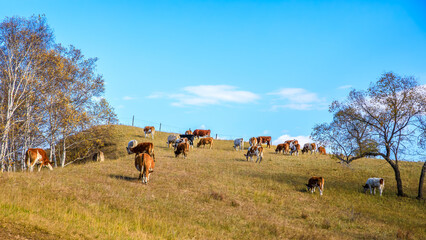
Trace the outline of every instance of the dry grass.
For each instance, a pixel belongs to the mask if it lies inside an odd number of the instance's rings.
[[[147,186],[137,180],[138,173],[134,166],[134,155],[127,155],[125,148],[129,140],[151,141],[143,138],[142,129],[125,126],[115,126],[116,137],[110,140],[104,150],[107,160],[102,163],[91,163],[36,173],[0,173],[0,184],[2,190],[0,204],[0,238],[17,239],[105,239],[319,239],[424,239],[426,235],[426,203],[415,199],[421,163],[402,163],[403,185],[410,198],[397,198],[393,172],[385,162],[380,160],[364,159],[354,162],[350,168],[342,166],[327,156],[312,155],[288,156],[274,153],[273,149],[266,149],[264,161],[260,164],[245,161],[243,153],[233,150],[231,141],[215,141],[213,149],[192,149],[187,159],[175,158],[172,150],[166,147],[167,133],[156,133],[155,141],[156,167]],[[385,177],[385,190],[382,197],[361,194],[361,186],[367,178],[375,176]],[[325,190],[323,195],[307,193],[304,186],[309,176],[325,176]]]

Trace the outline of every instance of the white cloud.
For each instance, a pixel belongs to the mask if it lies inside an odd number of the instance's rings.
[[[298,141],[302,148],[305,143],[310,143],[314,141],[309,137],[311,136],[291,136],[287,134],[284,135],[282,135],[277,139],[272,141],[272,144],[275,145],[283,143],[287,140],[291,140],[295,139],[298,140]]]
[[[200,129],[206,129],[206,127],[203,123],[200,127]]]
[[[225,103],[233,103],[242,104],[255,102],[256,100],[260,99],[260,96],[254,93],[247,91],[237,90],[237,87],[228,85],[200,85],[198,86],[190,86],[184,87],[180,93],[173,94],[169,94],[158,92],[152,94],[147,98],[167,98],[177,100],[170,105],[179,107],[188,106],[198,106],[213,105],[217,105]]]
[[[124,96],[122,99],[127,101],[132,100],[134,100],[136,98],[128,96]]]
[[[352,88],[352,85],[346,85],[338,87],[338,89],[347,89]]]
[[[272,106],[272,110],[276,110],[281,108],[288,109],[302,110],[323,109],[327,109],[327,103],[325,98],[321,98],[315,93],[310,92],[302,88],[283,88],[276,92],[268,93],[268,95],[273,95],[278,96],[280,100],[284,102],[284,104],[277,104]]]

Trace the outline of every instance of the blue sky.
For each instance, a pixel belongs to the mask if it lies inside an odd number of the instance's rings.
[[[342,100],[352,88],[365,89],[383,73],[389,70],[401,75],[414,75],[422,85],[426,83],[426,3],[422,1],[163,1],[0,1],[0,17],[13,16],[29,17],[33,14],[45,14],[58,42],[67,45],[71,44],[82,50],[86,57],[98,57],[98,73],[102,74],[106,82],[105,96],[115,109],[121,122],[130,125],[134,114],[136,126],[154,125],[158,130],[160,122],[164,131],[182,132],[188,129],[207,128],[220,137],[229,138],[270,135],[276,143],[288,138],[306,139],[315,124],[331,121],[332,116],[328,111],[328,105],[334,100]]]

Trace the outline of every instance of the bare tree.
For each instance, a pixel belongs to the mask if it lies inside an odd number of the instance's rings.
[[[415,135],[416,129],[414,125],[414,118],[424,113],[422,98],[422,94],[419,90],[419,86],[416,80],[412,77],[400,77],[390,72],[385,74],[376,82],[371,84],[369,88],[365,91],[351,91],[347,100],[343,102],[334,102],[329,110],[334,114],[334,120],[325,131],[327,133],[321,133],[319,127],[315,128],[312,135],[321,140],[328,141],[336,151],[335,153],[336,157],[346,150],[347,162],[363,157],[370,156],[380,157],[387,161],[394,171],[397,185],[397,196],[404,196],[402,181],[399,165],[402,156],[409,147]],[[336,133],[344,135],[334,138],[330,138]]]

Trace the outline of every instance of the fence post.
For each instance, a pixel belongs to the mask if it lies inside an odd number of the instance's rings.
[[[216,135],[216,141],[217,139],[217,133]]]
[[[161,132],[161,125],[163,124],[160,123],[159,131]]]
[[[133,114],[132,122],[132,126],[134,126],[134,116]]]

